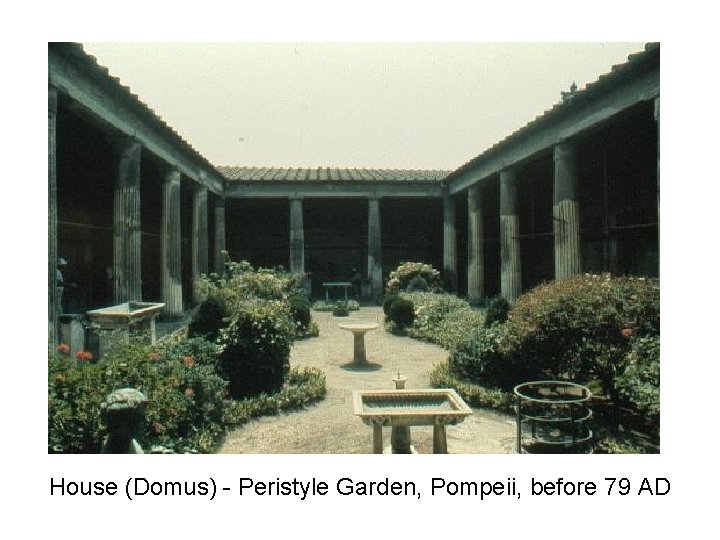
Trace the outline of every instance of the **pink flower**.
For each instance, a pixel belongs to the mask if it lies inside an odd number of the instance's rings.
[[[62,354],[68,355],[70,351],[70,347],[68,344],[62,343],[58,345],[58,351]]]
[[[634,332],[632,328],[623,328],[621,331],[622,336],[626,338],[630,338],[633,334]]]

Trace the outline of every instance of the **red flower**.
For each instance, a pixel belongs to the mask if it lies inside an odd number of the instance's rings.
[[[68,344],[62,343],[58,345],[58,351],[62,354],[68,355],[70,351],[70,347]]]
[[[93,356],[91,352],[87,351],[78,351],[76,354],[76,359],[79,361],[89,361],[93,359]]]
[[[148,354],[148,358],[152,361],[156,361],[159,360],[160,356],[161,355],[157,352],[151,352]]]
[[[151,424],[151,430],[158,434],[165,432],[165,427],[160,423],[156,421]]]
[[[626,338],[630,338],[633,334],[634,332],[632,328],[623,328],[621,331],[622,336]]]
[[[195,364],[195,360],[193,356],[188,356],[184,359],[187,367],[191,367]]]
[[[193,388],[191,387],[189,387],[185,389],[185,396],[191,399],[194,397],[195,393]]]

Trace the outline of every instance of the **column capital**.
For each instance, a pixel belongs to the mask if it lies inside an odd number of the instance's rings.
[[[57,89],[52,86],[48,86],[48,113],[57,113]]]
[[[570,140],[563,139],[556,144],[553,148],[553,157],[554,161],[570,159],[574,158],[575,154],[575,144],[569,141]]]
[[[175,168],[170,166],[166,166],[163,172],[163,178],[165,182],[174,183],[179,183],[181,179],[181,172]]]

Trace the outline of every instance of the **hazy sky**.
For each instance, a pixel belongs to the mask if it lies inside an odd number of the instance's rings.
[[[556,103],[574,81],[581,88],[643,48],[643,43],[441,44],[382,44],[274,43],[270,44],[118,43],[85,43],[84,47],[214,165],[305,167],[330,166],[390,168],[454,169],[519,128]]]

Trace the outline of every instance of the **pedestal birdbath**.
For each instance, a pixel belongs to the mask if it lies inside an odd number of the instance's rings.
[[[343,323],[338,325],[341,329],[352,332],[354,339],[354,343],[353,364],[358,364],[362,365],[369,364],[366,357],[364,337],[367,332],[377,329],[379,325],[375,323]]]
[[[433,454],[447,454],[446,425],[455,425],[463,421],[465,417],[473,413],[454,389],[396,389],[398,390],[353,391],[354,414],[361,418],[364,423],[373,427],[373,453],[383,453],[382,426],[392,426],[391,447],[392,453],[414,453],[411,443],[410,426],[417,425],[433,425]]]

